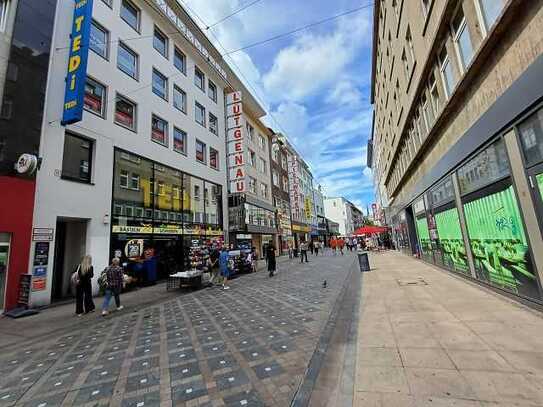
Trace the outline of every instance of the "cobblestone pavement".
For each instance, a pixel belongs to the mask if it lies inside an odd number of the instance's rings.
[[[0,355],[0,406],[116,406],[288,406],[298,387],[322,331],[355,260],[353,254],[342,257],[310,257],[310,263],[300,265],[296,260],[280,264],[280,272],[270,280],[264,271],[233,280],[229,291],[213,288],[180,295],[175,299],[130,313],[122,313],[98,320],[95,325],[85,327],[44,343],[20,344],[18,352]],[[327,279],[327,288],[321,287]]]

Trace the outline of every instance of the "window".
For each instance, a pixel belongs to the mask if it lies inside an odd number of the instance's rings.
[[[152,128],[151,139],[156,142],[167,147],[168,143],[168,122],[164,120],[153,114],[152,117]]]
[[[217,102],[217,88],[215,84],[210,80],[208,80],[208,94],[209,98],[215,102]]]
[[[121,170],[120,172],[120,176],[119,183],[120,187],[124,188],[128,188],[129,173],[125,170]]]
[[[206,127],[206,112],[204,107],[197,102],[195,102],[195,118],[196,122],[200,124],[205,127]]]
[[[200,162],[205,163],[206,161],[206,144],[198,140],[196,140],[196,160]]]
[[[260,194],[263,198],[267,198],[268,196],[268,185],[261,183],[260,186]]]
[[[136,130],[136,104],[122,96],[117,94],[116,98],[115,109],[115,115],[114,119],[115,123],[120,125],[126,127],[131,130]]]
[[[254,139],[254,128],[250,125],[252,124],[246,123],[247,135],[249,139],[249,140],[253,141]]]
[[[187,112],[187,97],[186,92],[185,92],[180,88],[176,85],[174,85],[173,94],[173,101],[174,107],[185,113]]]
[[[121,5],[120,15],[123,20],[135,30],[139,32],[140,18],[140,13],[139,9],[135,7],[132,3],[127,0],[122,0]]]
[[[100,25],[95,21],[92,21],[89,44],[89,48],[97,54],[106,59],[108,59],[109,49],[109,32]]]
[[[265,139],[260,133],[259,135],[259,142],[260,148],[264,151],[266,150],[266,146]]]
[[[255,168],[256,166],[256,156],[255,152],[250,149],[249,150],[249,164],[253,167]]]
[[[279,163],[279,146],[274,144],[274,148],[272,145],[272,159],[275,163]]]
[[[444,46],[439,56],[440,69],[441,75],[445,90],[446,96],[448,99],[451,95],[453,90],[456,85],[456,80],[445,46]]]
[[[122,42],[119,42],[118,48],[117,63],[117,67],[122,71],[135,79],[138,79],[138,62],[139,58],[138,55]]]
[[[428,87],[429,89],[430,99],[433,110],[435,115],[437,115],[440,109],[439,93],[438,92],[437,86],[437,82],[433,73],[431,73],[429,79]]]
[[[278,173],[274,170],[272,170],[272,177],[273,185],[279,187],[279,178]]]
[[[260,158],[259,158],[258,165],[258,169],[261,173],[266,174],[266,161],[264,159]]]
[[[478,0],[478,1],[487,33],[494,24],[501,13],[507,0]]]
[[[195,71],[194,80],[195,85],[200,89],[205,92],[205,76],[203,72],[197,67],[195,67]]]
[[[282,154],[282,168],[286,170],[288,169],[287,160],[287,156],[284,154]]]
[[[249,177],[249,191],[255,194],[256,194],[256,179],[252,177]]]
[[[166,77],[156,69],[153,69],[152,78],[152,85],[153,93],[167,101],[168,98],[168,81]]]
[[[218,171],[219,167],[219,152],[213,148],[210,147],[209,156],[209,160],[211,168],[217,169]]]
[[[93,141],[75,135],[71,133],[66,133],[65,137],[62,168],[62,177],[80,182],[89,183],[91,182],[91,166],[93,150]]]
[[[0,3],[0,30],[1,32],[5,32],[8,19],[9,16],[10,0],[1,0]]]
[[[179,50],[179,49],[175,48],[174,53],[174,66],[181,72],[186,75],[186,57],[184,53]]]
[[[196,200],[200,200],[200,187],[199,185],[195,185],[194,188],[194,199]]]
[[[406,80],[406,84],[409,82],[410,78],[411,69],[409,59],[408,61],[407,55],[405,49],[404,49],[402,53],[402,57],[401,57],[404,69],[404,72]]]
[[[132,173],[131,180],[130,188],[134,190],[139,190],[140,188],[140,178],[138,174]]]
[[[90,78],[87,78],[85,88],[84,102],[84,106],[85,110],[89,111],[96,114],[101,117],[105,117],[106,88],[102,85]]]
[[[218,120],[216,116],[215,116],[211,113],[209,113],[209,128],[210,132],[216,135],[218,135]]]
[[[154,29],[153,44],[153,48],[166,58],[168,58],[168,39],[156,26]]]
[[[531,166],[543,160],[543,109],[540,109],[524,121],[519,127],[520,138],[527,165]]]
[[[282,181],[283,187],[283,191],[287,192],[289,191],[289,187],[288,178],[289,177],[283,176]]]
[[[187,133],[184,131],[175,127],[174,126],[173,143],[173,147],[174,151],[187,155]]]
[[[465,69],[470,63],[472,59],[474,53],[469,31],[465,17],[462,8],[460,7],[455,17],[453,18],[452,23],[453,41],[458,52],[460,57],[461,65],[462,69]]]

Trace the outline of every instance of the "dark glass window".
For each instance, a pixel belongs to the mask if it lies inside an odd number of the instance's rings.
[[[117,95],[116,99],[115,112],[115,123],[119,124],[132,130],[136,130],[136,104],[125,98],[123,96]]]
[[[217,88],[215,84],[211,81],[209,79],[208,84],[208,96],[215,102],[217,102]]]
[[[187,103],[187,96],[185,92],[180,88],[178,86],[174,85],[173,96],[173,101],[174,107],[180,110],[185,113],[186,113]]]
[[[168,40],[166,36],[157,28],[155,26],[154,32],[153,43],[153,47],[162,55],[167,58],[168,58]]]
[[[542,161],[543,161],[543,108],[542,108],[527,119],[519,126],[520,137],[527,165],[530,166]]]
[[[200,89],[205,92],[205,74],[197,67],[195,67],[195,71],[194,82],[196,86]]]
[[[118,49],[117,65],[120,70],[132,77],[136,79],[138,78],[138,55],[123,43],[119,42]]]
[[[152,132],[151,136],[152,140],[167,147],[168,143],[168,122],[162,119],[157,116],[153,115],[152,118]]]
[[[85,109],[98,115],[101,117],[105,117],[105,110],[106,88],[102,85],[95,81],[89,78],[88,77],[85,86],[84,105]]]
[[[173,143],[174,143],[173,147],[174,151],[184,154],[186,154],[187,150],[187,134],[186,132],[175,127],[174,128],[174,137]]]
[[[204,163],[206,162],[206,144],[198,140],[196,140],[196,157],[197,161]]]
[[[206,125],[206,115],[205,108],[197,102],[195,102],[195,121],[205,127]]]
[[[129,25],[137,31],[139,31],[139,25],[140,13],[139,9],[135,7],[132,3],[126,0],[122,0],[121,5],[120,15],[123,20]]]
[[[93,148],[93,141],[77,136],[71,133],[66,133],[64,147],[62,169],[62,177],[82,182],[89,183],[91,182],[91,167]]]
[[[166,100],[168,99],[168,81],[165,76],[155,69],[153,69],[152,82],[153,93],[162,98]]]
[[[209,157],[210,166],[215,169],[219,169],[219,155],[218,151],[212,148],[210,148]]]
[[[93,21],[91,26],[90,39],[90,49],[99,55],[106,59],[108,58],[109,44],[109,32],[95,21]]]
[[[179,49],[175,48],[174,55],[174,66],[180,71],[184,74],[186,74],[186,57],[184,53],[179,50]]]
[[[218,135],[218,120],[216,116],[215,116],[211,113],[209,113],[209,128],[210,132],[216,135]]]

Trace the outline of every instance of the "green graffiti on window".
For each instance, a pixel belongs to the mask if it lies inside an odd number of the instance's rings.
[[[463,240],[458,212],[457,208],[452,208],[434,215],[438,232],[439,241],[443,255],[443,261],[445,265],[454,269],[466,273],[468,269],[466,257],[466,251]]]
[[[538,187],[542,200],[543,198],[543,173],[539,174],[537,174],[536,177]]]

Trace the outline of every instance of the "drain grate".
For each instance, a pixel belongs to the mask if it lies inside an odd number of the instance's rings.
[[[397,281],[399,286],[425,286],[429,284],[422,278],[416,278],[418,279],[408,280],[402,280],[398,279]]]

